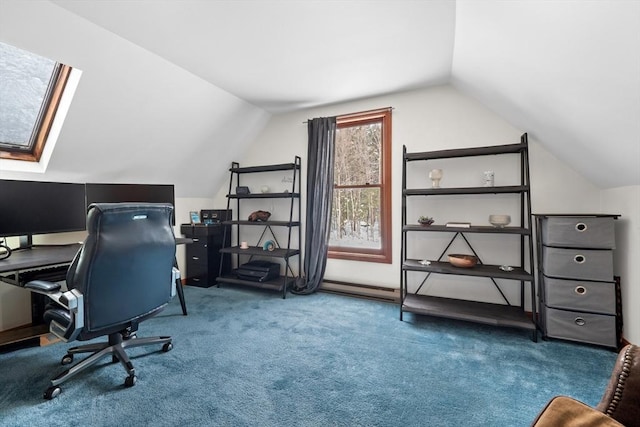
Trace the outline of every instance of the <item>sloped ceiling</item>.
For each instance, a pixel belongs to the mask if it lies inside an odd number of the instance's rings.
[[[515,1],[458,1],[456,17],[456,38],[451,82],[458,88],[480,100],[515,126],[526,131],[550,151],[601,188],[640,184],[640,1]]]
[[[450,76],[455,22],[455,3],[451,1],[416,1],[394,0],[372,1],[278,0],[211,1],[195,0],[136,0],[132,1],[106,0],[101,1],[53,0],[57,4],[166,59],[221,88],[251,103],[274,113],[389,93],[448,81]]]
[[[242,150],[271,114],[324,105],[449,82],[523,130],[595,184],[604,188],[640,184],[640,1],[493,1],[381,0],[373,1],[273,0],[215,1],[193,0],[100,0],[54,0],[50,2],[31,0],[28,6],[44,3],[81,19],[82,23],[74,22],[77,31],[95,25],[143,52],[157,56],[153,66],[166,71],[173,78],[195,79],[190,89],[212,93],[215,105],[206,106],[232,122],[218,121],[200,129],[198,121],[191,121],[199,136],[183,143],[190,157],[200,149],[206,158],[213,151]],[[164,126],[155,133],[154,150],[166,150],[181,163],[189,157],[181,156],[179,133],[166,123],[171,114],[162,114]],[[182,183],[183,188],[206,163],[197,159]],[[231,130],[241,123],[251,124],[240,138]],[[211,148],[206,141],[220,140],[218,133],[224,135],[224,147]],[[191,94],[179,98],[180,86],[170,94],[186,105]],[[0,0],[0,8],[4,4],[17,4],[18,0]],[[86,39],[71,43],[84,43],[87,51],[93,47]],[[123,161],[123,171],[136,163]],[[0,29],[0,39],[12,39]],[[142,122],[141,129],[154,126],[150,122]]]

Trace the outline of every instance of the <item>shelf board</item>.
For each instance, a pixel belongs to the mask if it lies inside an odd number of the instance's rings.
[[[422,295],[407,294],[404,300],[401,308],[403,312],[409,312],[417,314],[454,319],[505,327],[513,327],[533,331],[537,328],[534,323],[527,315],[522,308],[515,306],[445,298]]]
[[[413,259],[408,259],[402,263],[402,270],[409,271],[416,271],[429,272],[441,274],[448,274],[479,277],[489,277],[503,279],[525,281],[533,282],[533,275],[529,273],[521,267],[514,267],[513,271],[508,272],[500,270],[498,265],[479,264],[471,268],[454,267],[448,262],[437,261],[431,260],[431,265],[424,265],[420,264],[419,260]]]
[[[260,193],[238,194],[228,194],[227,197],[231,199],[265,199],[288,198],[300,198],[300,193],[281,192],[282,193]]]
[[[49,333],[49,324],[43,324],[39,325],[22,327],[0,332],[0,347],[2,346],[11,344],[30,339],[38,338]]]
[[[285,163],[283,164],[277,164],[257,166],[245,167],[238,167],[229,169],[230,172],[239,173],[250,173],[261,172],[284,171],[289,170],[300,169],[300,166],[294,163]]]
[[[223,224],[226,225],[240,225],[271,226],[276,226],[295,227],[300,226],[300,221],[274,221],[270,220],[266,221],[259,221],[237,220],[231,221],[224,221]]]
[[[474,187],[438,188],[408,189],[403,190],[403,194],[406,196],[419,196],[442,195],[461,195],[484,194],[497,194],[512,193],[516,194],[528,192],[530,187],[526,185],[515,185],[513,186]]]
[[[504,227],[482,226],[460,227],[448,227],[444,225],[437,225],[433,224],[429,226],[424,226],[417,224],[403,225],[403,232],[407,231],[434,232],[450,232],[473,233],[483,233],[506,234],[531,235],[531,230],[521,227]]]
[[[225,253],[246,255],[259,256],[264,256],[278,258],[287,258],[301,254],[299,249],[291,249],[277,248],[272,251],[264,250],[262,246],[251,246],[246,249],[243,249],[238,246],[220,248],[220,253]]]
[[[229,275],[220,276],[215,280],[219,283],[224,283],[250,286],[265,289],[281,291],[286,284],[287,289],[291,288],[295,284],[296,278],[292,277],[279,276],[276,278],[263,282],[261,282],[239,279],[236,274],[237,269],[233,269]]]
[[[491,155],[521,153],[527,149],[527,143],[520,143],[518,144],[512,144],[481,147],[477,147],[458,149],[452,149],[427,152],[406,153],[405,156],[406,161],[428,160],[433,159],[454,158]]]

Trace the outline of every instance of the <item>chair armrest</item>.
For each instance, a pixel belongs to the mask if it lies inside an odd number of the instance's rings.
[[[177,287],[181,277],[180,271],[176,267],[172,267],[172,276],[171,297],[175,296],[177,291],[176,287]]]
[[[617,420],[628,427],[640,426],[640,347],[633,345],[627,345],[620,351],[609,382],[606,390],[600,402],[597,406],[597,409]]]
[[[33,292],[44,294],[67,311],[71,321],[67,324],[63,324],[55,320],[51,320],[49,327],[49,331],[65,342],[75,340],[82,329],[84,325],[84,305],[82,293],[74,289],[64,292],[60,292],[61,286],[60,284],[39,280],[35,280],[25,284],[24,288],[28,289]],[[61,316],[52,316],[52,318],[61,318]]]
[[[61,290],[61,286],[59,283],[55,283],[41,280],[35,280],[29,282],[24,285],[24,287],[34,292],[45,294],[50,294]]]
[[[33,292],[44,294],[59,304],[68,309],[74,309],[78,307],[78,303],[82,301],[82,295],[80,292],[73,290],[72,291],[60,292],[61,287],[60,283],[56,283],[39,280],[35,280],[29,282],[24,285],[24,288],[28,289]]]

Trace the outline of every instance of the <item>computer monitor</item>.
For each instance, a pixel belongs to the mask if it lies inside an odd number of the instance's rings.
[[[69,183],[11,180],[0,180],[0,237],[19,236],[27,236],[29,242],[32,235],[64,232],[81,231],[86,229],[85,184]]]
[[[175,207],[174,186],[169,184],[127,184],[105,183],[86,183],[86,207],[93,203],[109,203],[132,202],[155,203],[168,203]],[[172,218],[172,222],[175,226],[175,214]]]

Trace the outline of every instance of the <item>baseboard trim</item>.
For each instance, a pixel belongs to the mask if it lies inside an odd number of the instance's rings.
[[[398,303],[400,299],[400,294],[399,289],[390,288],[378,286],[360,284],[348,282],[324,279],[321,284],[319,290],[325,292],[349,296],[370,299],[387,302]]]

